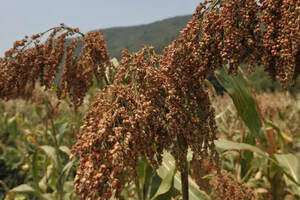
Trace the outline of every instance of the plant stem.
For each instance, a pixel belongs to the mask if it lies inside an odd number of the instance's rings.
[[[53,117],[53,110],[54,112],[53,106],[52,106],[50,101],[47,99],[45,99],[45,103],[47,110],[47,115],[50,120],[50,121],[52,128],[51,136],[55,145],[55,147],[58,147],[58,142],[56,138],[56,130]]]
[[[181,150],[181,156],[185,157],[183,158],[182,158],[184,165],[183,163],[182,169],[180,169],[181,178],[182,194],[183,200],[189,200],[189,193],[188,176],[188,170],[187,153],[187,144],[185,138],[182,136],[177,136],[177,138],[180,150]]]
[[[143,200],[143,198],[141,193],[140,184],[138,180],[138,178],[137,178],[133,181],[135,181],[136,190],[138,197],[139,200]],[[138,173],[136,171],[136,177],[138,177]]]
[[[189,198],[189,192],[188,177],[188,164],[186,159],[185,157],[184,167],[182,172],[181,173],[181,178],[182,188],[182,192],[183,200],[188,200]]]

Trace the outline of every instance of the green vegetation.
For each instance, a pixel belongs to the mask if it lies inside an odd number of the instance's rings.
[[[298,93],[294,99],[287,93],[271,92],[257,93],[254,98],[244,81],[250,81],[251,86],[256,84],[252,81],[243,79],[241,75],[233,78],[220,71],[217,77],[220,82],[226,88],[230,95],[217,96],[211,85],[207,87],[215,109],[219,140],[215,141],[221,160],[221,169],[231,173],[230,177],[237,182],[246,184],[259,199],[270,199],[274,194],[285,200],[300,199],[299,185],[300,181],[299,173],[300,167],[299,153],[300,145],[300,129],[298,125],[300,118],[300,97]],[[38,85],[30,102],[18,100],[6,102],[0,101],[0,141],[1,183],[0,198],[8,200],[43,199],[47,200],[66,199],[79,199],[73,192],[73,184],[76,162],[69,161],[70,150],[75,141],[75,136],[79,131],[83,114],[89,109],[97,88],[91,88],[81,108],[75,113],[64,101],[59,104],[52,92],[45,93]],[[137,199],[137,191],[142,196],[149,199],[169,199],[169,194],[172,189],[174,199],[180,198],[181,182],[179,173],[174,167],[174,158],[169,154],[165,152],[163,163],[156,174],[144,158],[139,161],[139,191],[134,183],[127,186],[122,193],[123,199]],[[191,166],[197,166],[191,169],[189,180],[189,195],[191,200],[215,200],[215,191],[206,187],[210,182],[214,183],[214,173],[207,175],[201,182],[192,178],[206,169],[204,164],[200,170],[192,159],[192,155],[190,151],[187,158]],[[254,145],[251,141],[255,140],[257,127],[263,131],[264,143]],[[258,111],[260,116],[248,110]],[[199,190],[197,184],[203,189]]]

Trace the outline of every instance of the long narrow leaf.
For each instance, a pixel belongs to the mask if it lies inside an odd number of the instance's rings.
[[[228,74],[228,71],[225,67],[216,71],[217,79],[222,86],[224,87],[232,99],[235,106],[239,115],[243,120],[245,124],[249,129],[255,136],[260,138],[261,141],[265,141],[265,137],[261,130],[262,130],[262,122],[258,110],[258,106],[252,93],[246,81],[240,73],[234,76]]]
[[[293,177],[293,179],[299,183],[300,181],[300,165],[299,160],[295,155],[291,154],[275,154],[275,157],[281,167],[289,174]],[[286,184],[290,186],[295,193],[299,196],[300,196],[300,187],[288,179],[286,179]]]
[[[231,141],[227,140],[215,140],[215,142],[214,142],[218,150],[222,152],[222,151],[235,150],[246,150],[259,154],[263,156],[268,156],[268,154],[257,147],[249,144],[236,142]]]

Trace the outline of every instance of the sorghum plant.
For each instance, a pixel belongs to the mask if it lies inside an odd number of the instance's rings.
[[[299,0],[208,0],[198,6],[192,18],[176,40],[164,50],[162,55],[156,55],[152,47],[144,47],[137,53],[123,52],[123,57],[118,68],[114,69],[110,61],[103,35],[98,31],[82,34],[76,29],[72,29],[63,25],[49,30],[51,33],[43,44],[38,40],[47,32],[16,42],[13,48],[5,53],[5,57],[0,59],[0,98],[11,99],[24,96],[29,86],[34,87],[34,82],[39,81],[46,89],[50,89],[59,70],[59,66],[63,64],[62,80],[57,90],[58,98],[69,97],[74,107],[80,106],[87,91],[92,84],[94,76],[99,82],[106,81],[106,86],[99,93],[91,109],[83,119],[84,123],[72,151],[74,156],[80,157],[75,180],[75,189],[82,199],[109,199],[113,194],[118,198],[126,183],[136,179],[138,158],[145,156],[155,170],[161,164],[163,151],[172,152],[182,176],[182,191],[184,200],[189,198],[187,185],[188,167],[186,158],[188,149],[192,149],[194,161],[210,156],[213,165],[218,166],[218,157],[215,149],[216,129],[214,112],[207,93],[204,88],[204,81],[209,73],[227,65],[230,73],[236,74],[240,64],[247,64],[249,73],[261,64],[274,80],[277,76],[284,87],[288,87],[300,74],[300,33]],[[218,194],[222,195],[219,179],[226,180],[221,186],[232,185],[227,175],[220,175],[218,180],[212,182]],[[105,69],[115,70],[115,75],[109,81]],[[81,35],[65,45],[66,38],[76,34]],[[76,57],[75,52],[79,43],[84,44],[80,54]],[[245,192],[240,193],[249,199],[254,197]]]
[[[98,96],[95,101],[90,112],[85,116],[83,125],[77,139],[77,143],[73,147],[73,153],[79,155],[80,163],[77,169],[77,175],[75,179],[76,191],[80,194],[83,199],[95,199],[99,196],[109,199],[114,189],[116,192],[116,197],[119,197],[125,183],[137,178],[137,173],[136,168],[139,157],[145,156],[153,167],[157,167],[161,164],[163,149],[169,149],[172,142],[170,135],[167,131],[167,120],[166,115],[167,109],[164,102],[167,95],[163,81],[163,77],[158,68],[152,67],[157,65],[160,57],[155,55],[152,48],[148,48],[144,47],[139,53],[131,54],[125,51],[115,78],[114,84],[106,87]]]
[[[39,81],[41,85],[47,90],[53,87],[55,78],[59,72],[59,67],[63,64],[63,70],[61,82],[57,92],[59,98],[66,96],[70,97],[73,105],[77,107],[81,104],[86,92],[92,84],[94,76],[101,81],[104,74],[104,65],[109,64],[109,57],[106,51],[106,46],[103,35],[98,31],[89,33],[84,35],[77,29],[72,29],[61,24],[61,26],[49,29],[49,30],[39,34],[34,35],[29,39],[26,35],[25,39],[15,42],[13,48],[5,53],[5,57],[0,60],[1,69],[0,82],[0,97],[6,99],[13,99],[18,97],[22,97],[34,88],[35,82]],[[74,56],[74,52],[79,43],[84,43],[80,56]],[[78,34],[81,36],[70,42],[70,44],[66,45],[66,37]],[[44,43],[41,43],[42,37],[50,32],[50,34]]]

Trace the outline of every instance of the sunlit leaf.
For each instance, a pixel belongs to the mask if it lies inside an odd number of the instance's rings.
[[[11,190],[13,192],[35,192],[35,191],[30,185],[26,184],[21,184],[23,185],[20,185],[16,187]]]
[[[288,142],[292,142],[293,140],[294,139],[282,131],[280,129],[276,124],[269,120],[265,120],[264,122],[267,126],[271,127],[276,131],[278,135]]]
[[[268,156],[268,154],[257,147],[249,144],[236,142],[231,141],[227,140],[215,140],[215,142],[214,142],[217,148],[220,152],[231,150],[247,150],[252,152],[257,153],[264,156]]]
[[[49,185],[48,181],[50,180],[48,180],[50,176],[53,169],[53,166],[52,165],[48,165],[47,168],[46,173],[45,171],[44,175],[41,180],[40,179],[38,186],[39,184],[39,187],[42,191],[44,193],[47,191],[48,183]]]
[[[173,157],[170,153],[166,152],[165,151],[163,158],[163,162],[162,164],[157,171],[159,176],[163,179],[166,177],[170,170],[171,171],[175,165],[175,161]],[[209,200],[210,198],[205,192],[198,189],[198,186],[193,179],[189,176],[189,199],[192,200]],[[179,171],[178,173],[177,171],[174,177],[174,187],[179,191],[181,191],[182,187],[181,186],[181,179]]]
[[[53,162],[56,167],[58,163],[58,161],[56,151],[54,147],[47,145],[42,145],[44,146],[40,146],[40,150],[41,148],[45,153]]]
[[[69,156],[71,155],[71,150],[66,146],[60,146],[59,149],[60,150],[65,153]]]
[[[43,200],[57,200],[57,196],[56,198],[55,195],[51,193],[46,193],[48,194],[43,194],[42,196]]]
[[[151,199],[151,200],[166,199],[166,200],[170,198],[171,197],[168,193],[172,190],[173,186],[174,177],[175,173],[175,166],[173,166],[170,170],[166,176],[162,181],[155,195]]]
[[[66,164],[62,170],[62,174],[65,174],[63,175],[68,176],[71,169],[74,165],[75,160],[72,160],[70,161]]]
[[[291,175],[293,179],[299,183],[300,183],[300,162],[298,158],[295,155],[291,154],[275,154],[275,157],[279,164],[285,171],[286,172]],[[300,186],[296,184],[286,177],[285,178],[286,183],[293,191],[293,192],[299,196],[300,196]]]

